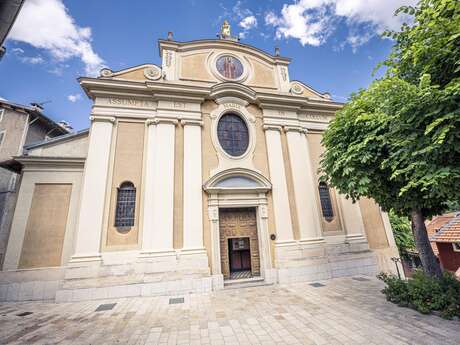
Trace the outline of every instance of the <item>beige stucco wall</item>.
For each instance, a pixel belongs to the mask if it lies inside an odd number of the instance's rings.
[[[67,185],[71,185],[71,191],[67,217],[65,225],[65,231],[60,261],[60,265],[65,265],[70,259],[74,252],[74,245],[76,234],[76,228],[77,216],[79,209],[83,165],[80,167],[64,167],[56,166],[50,169],[37,167],[25,167],[18,195],[18,199],[13,219],[4,265],[4,270],[10,270],[18,268],[22,251],[24,239],[26,238],[26,230],[31,209],[36,184]],[[43,231],[48,232],[48,226]]]
[[[180,79],[199,81],[208,81],[212,82],[217,80],[208,70],[206,67],[206,58],[209,54],[209,52],[202,52],[198,53],[189,55],[184,55],[181,57],[180,74]]]
[[[368,242],[371,249],[377,249],[388,248],[389,244],[385,230],[379,206],[371,199],[365,198],[361,198],[359,201],[361,212]]]
[[[258,170],[269,180],[270,180],[268,161],[268,154],[266,145],[265,134],[263,128],[263,114],[261,109],[254,105],[250,105],[245,108],[255,117],[255,129],[256,139],[253,159],[254,167]],[[271,192],[267,192],[268,221],[269,235],[274,234],[276,235],[275,218],[275,214],[273,208],[273,201]],[[274,241],[270,241],[270,248],[272,263],[274,266],[275,258],[275,250]]]
[[[26,228],[19,264],[19,268],[27,268],[50,267],[60,266],[69,207],[72,185],[70,184],[36,184],[33,192],[32,201]]]
[[[116,78],[130,80],[143,81],[147,80],[147,79],[144,74],[144,69],[146,68],[142,66],[137,69],[136,69],[123,73],[118,74],[114,77]]]
[[[117,130],[111,191],[110,202],[109,219],[106,242],[106,250],[119,250],[136,248],[138,246],[140,199],[142,188],[141,182],[142,178],[143,155],[144,143],[144,134],[145,124],[142,122],[131,122],[119,121],[117,125]],[[125,181],[129,181],[133,183],[136,189],[135,225],[129,231],[119,232],[115,226],[115,216],[117,192],[117,188]]]
[[[201,50],[191,53],[189,52],[180,54],[180,67],[179,79],[183,80],[209,82],[223,82],[210,72],[213,67],[208,65],[213,63],[215,54],[228,53],[238,56],[248,73],[247,79],[241,82],[249,86],[276,89],[277,87],[275,73],[275,68],[268,63],[248,54],[237,52],[233,50],[218,49],[216,50]]]
[[[312,165],[313,171],[313,176],[317,182],[319,178],[318,170],[320,166],[320,155],[323,153],[324,149],[321,144],[322,134],[314,132],[309,132],[307,135],[308,142],[310,150],[310,157]],[[334,215],[334,219],[329,222],[325,221],[323,217],[321,217],[321,221],[322,229],[325,236],[329,233],[342,232],[342,228],[339,215],[338,209],[337,198],[336,193],[334,189],[330,189],[331,200],[333,208]],[[321,209],[320,200],[317,194],[316,199],[319,211]],[[316,191],[318,190],[317,185],[315,187]]]
[[[250,86],[259,87],[276,88],[275,75],[275,71],[273,67],[259,61],[251,57],[248,58],[252,66],[252,78],[249,79],[247,83]]]
[[[54,157],[86,157],[88,149],[88,143],[89,141],[88,134],[84,134],[86,135],[79,136],[70,140],[52,143],[29,150],[29,155],[33,156]]]
[[[174,182],[174,217],[173,224],[174,222],[173,237],[173,245],[174,249],[181,249],[183,246],[183,216],[184,212],[183,205],[184,205],[183,198],[183,187],[184,182],[183,179],[184,173],[183,169],[184,165],[184,131],[183,126],[179,124],[176,128],[175,133],[175,149]]]
[[[217,104],[213,101],[205,101],[202,105],[203,122],[202,139],[202,164],[203,184],[207,181],[210,176],[210,171],[218,166],[218,160],[217,153],[213,145],[211,135],[212,121],[210,115],[211,112],[217,108]],[[212,248],[211,233],[210,220],[208,212],[208,197],[207,193],[203,191],[203,229],[204,243],[208,256],[209,267],[212,267]]]
[[[302,88],[302,96],[304,96],[310,98],[317,99],[321,99],[321,97],[317,94],[307,88],[303,87]]]

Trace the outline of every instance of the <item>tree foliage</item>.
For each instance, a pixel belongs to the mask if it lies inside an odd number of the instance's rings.
[[[413,209],[420,209],[425,217],[441,213],[447,208],[447,201],[456,199],[460,188],[460,83],[444,89],[431,85],[423,79],[419,85],[413,85],[397,77],[389,77],[373,82],[367,90],[362,90],[352,97],[351,101],[338,113],[324,134],[323,143],[327,149],[322,159],[322,170],[326,174],[325,179],[342,193],[356,199],[363,196],[374,198],[385,210],[394,209],[397,214],[408,216]]]
[[[415,85],[423,74],[431,75],[433,84],[444,87],[460,76],[460,2],[456,0],[421,0],[416,7],[403,6],[396,13],[403,13],[413,16],[413,24],[404,24],[399,32],[386,32],[384,35],[396,40],[392,51],[384,64],[389,67],[388,74],[392,76],[397,76]]]
[[[372,83],[367,90],[361,90],[352,96],[351,101],[340,110],[324,134],[323,143],[326,149],[321,162],[322,178],[340,192],[355,200],[361,197],[372,197],[386,210],[392,209],[400,216],[411,216],[413,230],[424,269],[431,275],[440,276],[440,270],[432,252],[423,222],[424,218],[441,213],[447,209],[449,200],[459,200],[460,185],[460,2],[455,0],[422,0],[416,8],[405,7],[400,10],[415,17],[413,24],[403,26],[400,32],[386,33],[395,40],[395,45],[388,59],[383,63],[389,67],[385,77]]]
[[[401,257],[409,258],[409,253],[415,251],[416,248],[412,232],[410,223],[407,217],[397,216],[392,209],[389,213],[389,217],[393,232],[395,241],[399,252]]]

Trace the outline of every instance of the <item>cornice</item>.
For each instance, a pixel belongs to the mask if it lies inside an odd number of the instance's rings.
[[[235,97],[240,98],[249,102],[256,102],[257,97],[257,93],[251,88],[245,85],[237,83],[228,82],[224,82],[212,86],[208,95],[208,98],[215,99],[226,97]]]
[[[40,156],[17,156],[12,158],[19,162],[24,166],[25,170],[29,167],[41,167],[46,168],[51,166],[56,167],[57,166],[61,168],[83,168],[86,158],[84,157],[62,157]]]
[[[186,52],[191,50],[225,48],[230,48],[234,51],[240,51],[252,55],[257,56],[262,59],[273,64],[279,64],[288,65],[291,60],[290,58],[278,56],[274,56],[256,47],[238,42],[222,39],[210,39],[196,40],[185,42],[158,39],[158,44],[160,57],[161,57],[164,49],[172,50],[182,52]]]
[[[344,103],[335,102],[328,100],[314,100],[304,96],[294,95],[285,93],[265,92],[257,91],[250,87],[239,83],[226,82],[217,84],[210,86],[183,84],[174,82],[152,81],[138,82],[117,80],[90,78],[80,78],[79,81],[88,96],[93,99],[97,96],[101,95],[107,97],[121,95],[125,97],[142,98],[148,98],[153,101],[162,100],[173,100],[200,103],[207,99],[212,99],[214,100],[225,97],[236,97],[248,102],[256,104],[262,108],[269,109],[286,110],[298,112],[304,112],[320,110],[334,112],[342,108]]]

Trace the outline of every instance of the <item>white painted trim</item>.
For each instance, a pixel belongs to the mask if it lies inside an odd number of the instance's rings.
[[[0,132],[0,148],[2,147],[3,143],[5,140],[6,135],[7,131],[6,129],[1,131]]]
[[[456,252],[460,252],[460,242],[454,242],[452,243],[453,251]]]

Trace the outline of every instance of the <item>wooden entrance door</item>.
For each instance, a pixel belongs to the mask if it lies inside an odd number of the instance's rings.
[[[219,209],[221,267],[224,278],[229,278],[231,272],[250,270],[253,276],[260,276],[260,266],[259,251],[257,229],[256,213],[254,208],[235,208],[231,209]]]
[[[241,238],[233,238],[229,239],[229,267],[230,273],[234,272],[243,271],[247,271],[251,270],[250,240],[249,237],[243,237]]]

